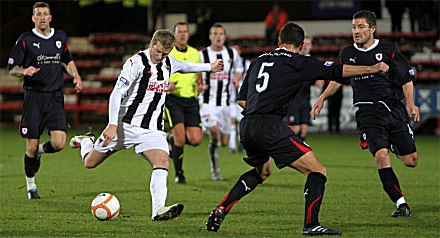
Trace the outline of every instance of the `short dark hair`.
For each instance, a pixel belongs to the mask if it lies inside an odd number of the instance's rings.
[[[49,10],[49,14],[50,12],[50,7],[48,3],[44,2],[37,2],[33,5],[32,14],[33,16],[35,13],[35,9],[38,8],[48,8]]]
[[[284,25],[279,34],[279,36],[281,40],[280,44],[292,44],[296,47],[299,47],[304,40],[305,34],[303,28],[297,24],[293,23],[288,23]]]
[[[226,30],[223,26],[223,25],[217,23],[213,25],[210,29],[209,34],[211,34],[213,28],[222,28],[224,30],[224,34],[226,34]]]
[[[174,25],[173,30],[173,32],[175,32],[178,25],[184,25],[188,26],[189,29],[188,23],[184,22],[178,22]]]
[[[376,17],[375,13],[367,10],[360,10],[353,15],[353,19],[355,19],[364,18],[369,25],[369,27],[376,26]]]

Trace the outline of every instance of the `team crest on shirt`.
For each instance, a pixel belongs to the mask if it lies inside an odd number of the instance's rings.
[[[376,52],[375,57],[377,61],[381,61],[383,57],[383,54],[381,53],[377,53]]]
[[[61,41],[56,41],[56,46],[59,48],[61,48],[62,44]]]
[[[26,135],[28,132],[28,128],[22,128],[21,130],[23,135]]]
[[[9,66],[10,65],[14,64],[14,59],[13,58],[9,58],[8,61]]]

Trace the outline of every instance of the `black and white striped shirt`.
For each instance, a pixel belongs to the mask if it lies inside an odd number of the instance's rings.
[[[163,118],[164,104],[170,75],[176,72],[186,73],[195,72],[203,72],[211,70],[211,64],[202,64],[190,62],[182,62],[178,61],[171,56],[169,56],[156,65],[152,62],[150,56],[150,49],[146,49],[133,56],[126,61],[116,83],[113,93],[118,92],[123,96],[119,108],[119,117],[122,117],[122,121],[145,129],[158,130],[163,130]],[[117,111],[112,109],[112,105],[109,106],[109,124],[117,124]]]
[[[240,56],[237,51],[233,48],[229,48],[225,47],[220,51],[214,51],[210,46],[205,49],[199,52],[200,54],[201,62],[212,63],[218,59],[222,59],[224,64],[223,70],[219,72],[215,73],[204,73],[203,77],[208,87],[202,94],[203,96],[203,103],[215,106],[228,106],[229,104],[230,96],[229,85],[232,84],[232,73],[238,72],[241,73],[243,72],[243,67]]]

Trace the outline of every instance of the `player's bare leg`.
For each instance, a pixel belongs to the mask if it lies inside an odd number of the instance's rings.
[[[210,161],[212,179],[215,180],[223,180],[220,173],[219,158],[219,146],[222,138],[221,137],[221,133],[218,125],[215,126],[210,128],[209,127],[208,131],[210,139],[208,146],[208,153]]]

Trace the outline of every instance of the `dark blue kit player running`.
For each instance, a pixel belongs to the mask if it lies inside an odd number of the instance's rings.
[[[378,62],[386,62],[390,67],[389,72],[383,75],[369,74],[350,78],[336,82],[331,82],[312,108],[312,118],[321,110],[324,100],[335,92],[341,85],[340,83],[351,84],[353,91],[353,106],[358,107],[355,115],[363,149],[368,148],[375,159],[379,176],[385,191],[391,200],[396,204],[397,210],[390,215],[394,217],[411,216],[411,211],[405,199],[397,178],[391,166],[391,158],[388,151],[392,150],[407,167],[417,167],[418,159],[414,138],[414,134],[411,128],[409,115],[419,122],[420,116],[418,108],[414,103],[414,74],[410,65],[393,44],[385,40],[374,39],[374,34],[376,30],[376,15],[370,11],[362,10],[354,14],[352,22],[352,31],[354,44],[342,49],[339,55],[339,62],[352,65],[372,65]],[[405,98],[406,106],[400,101]]]
[[[25,91],[23,103],[23,109],[20,130],[21,136],[27,140],[24,161],[27,185],[28,199],[39,199],[34,175],[39,171],[41,154],[58,152],[64,148],[66,138],[67,124],[64,108],[64,99],[62,89],[64,82],[63,66],[72,77],[76,92],[80,92],[82,88],[82,81],[69,51],[67,37],[64,32],[50,27],[52,17],[49,5],[43,2],[36,2],[32,10],[32,20],[35,24],[35,28],[21,35],[13,48],[8,61],[8,68],[11,75],[18,77],[24,77],[24,86]],[[51,137],[47,142],[39,144],[40,137],[46,127]]]
[[[212,212],[206,223],[206,229],[210,231],[217,231],[225,217],[235,203],[248,194],[272,174],[272,164],[269,158],[273,158],[278,168],[289,167],[297,170],[308,177],[303,191],[305,198],[305,214],[302,235],[342,235],[339,231],[328,229],[320,225],[318,215],[324,194],[327,170],[317,159],[311,148],[300,139],[294,133],[283,119],[286,115],[288,103],[298,92],[305,81],[321,79],[335,79],[363,74],[373,74],[387,71],[388,67],[384,62],[371,66],[353,66],[321,61],[309,56],[305,56],[298,54],[303,44],[304,38],[304,29],[295,23],[287,23],[279,33],[278,42],[279,48],[271,52],[262,55],[252,62],[239,92],[238,103],[245,109],[242,113],[244,117],[240,124],[240,139],[248,157],[244,159],[246,163],[255,168],[243,173],[234,186]]]

